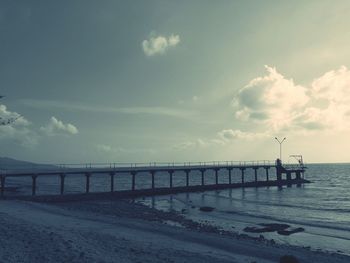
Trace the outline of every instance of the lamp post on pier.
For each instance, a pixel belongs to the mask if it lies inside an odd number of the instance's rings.
[[[275,138],[278,143],[279,143],[280,149],[280,159],[282,163],[282,146],[283,142],[287,139],[286,138],[285,136],[282,140],[279,140],[276,136]]]

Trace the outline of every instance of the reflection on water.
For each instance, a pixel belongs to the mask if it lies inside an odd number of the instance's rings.
[[[247,226],[253,226],[260,223],[286,223],[294,227],[302,227],[307,231],[289,236],[282,236],[275,233],[263,233],[265,238],[277,240],[282,243],[287,243],[302,246],[309,246],[331,251],[341,251],[346,254],[350,254],[350,226],[348,225],[349,215],[346,213],[340,214],[338,223],[333,218],[332,212],[328,211],[323,212],[319,209],[310,210],[309,207],[300,207],[281,203],[277,205],[276,201],[283,200],[282,196],[286,193],[287,197],[293,193],[297,193],[301,188],[287,188],[282,191],[261,188],[259,189],[241,189],[214,191],[210,191],[199,193],[184,193],[173,195],[152,197],[139,199],[139,201],[154,208],[165,211],[175,210],[179,212],[185,211],[184,216],[193,220],[201,222],[209,222],[226,230],[232,230],[240,232]],[[199,211],[200,206],[208,206],[215,207],[214,211],[209,213]],[[249,234],[254,236],[258,236],[261,234]],[[267,202],[270,197],[271,203]],[[330,215],[332,218],[326,218]],[[324,213],[325,217],[321,217]]]
[[[350,169],[350,164],[335,165],[310,165],[307,174],[309,180],[314,183],[299,187],[284,188],[280,190],[276,187],[229,189],[217,191],[209,191],[197,193],[190,193],[153,197],[152,202],[152,207],[166,211],[170,209],[181,211],[186,211],[185,216],[198,221],[208,221],[223,228],[240,232],[247,226],[251,226],[260,223],[285,222],[294,227],[304,227],[306,232],[294,234],[290,236],[282,236],[275,233],[264,233],[265,238],[272,238],[280,242],[303,246],[309,246],[326,250],[335,251],[339,250],[346,254],[350,254],[350,195],[348,191],[350,184],[348,180]],[[208,213],[199,211],[200,206],[210,206],[215,208],[214,212]],[[149,206],[147,198],[141,201]]]

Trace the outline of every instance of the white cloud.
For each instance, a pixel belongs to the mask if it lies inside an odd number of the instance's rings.
[[[198,138],[198,139],[191,141],[187,141],[175,144],[173,147],[174,150],[183,150],[195,148],[201,148],[206,147],[210,145],[210,142],[207,140],[203,140],[205,139]]]
[[[218,132],[216,136],[212,138],[206,138],[204,139],[200,138],[175,144],[173,147],[174,150],[200,149],[211,147],[223,146],[235,140],[241,139],[246,140],[250,140],[264,138],[270,135],[266,133],[257,133],[243,132],[239,130],[234,130],[229,129]]]
[[[99,113],[120,114],[140,114],[157,115],[171,117],[186,119],[194,119],[198,112],[191,110],[176,108],[164,107],[158,106],[136,107],[113,107],[97,106],[85,105],[78,102],[51,101],[45,100],[33,100],[28,99],[24,100],[21,100],[21,103],[27,106],[35,108],[44,109],[50,109],[54,108],[62,110],[93,112]]]
[[[196,146],[196,143],[192,141],[186,141],[184,142],[178,143],[174,145],[173,144],[173,149],[176,150],[184,150],[188,149],[193,148]]]
[[[50,122],[45,126],[40,128],[40,130],[44,133],[49,136],[62,135],[68,135],[66,134],[74,135],[78,133],[78,129],[72,124],[69,123],[65,124],[61,121],[54,117],[51,117]]]
[[[305,132],[327,130],[327,131],[344,130],[350,129],[350,72],[346,67],[342,66],[337,70],[332,70],[317,78],[310,84],[305,86],[297,85],[291,79],[287,79],[274,68],[267,67],[267,76],[255,78],[239,91],[233,102],[236,111],[235,118],[245,121],[250,121],[264,125],[264,127],[272,132],[289,131]]]
[[[344,65],[337,70],[333,70],[326,73],[319,78],[314,80],[311,85],[312,89],[312,96],[316,99],[324,99],[329,102],[340,103],[344,104],[350,102],[350,93],[349,95],[350,87],[350,72]]]
[[[111,146],[103,144],[97,144],[96,147],[96,149],[100,152],[110,153],[111,152],[114,150]]]
[[[9,119],[13,119],[17,120],[9,125],[0,125],[0,139],[3,140],[10,141],[15,143],[26,147],[30,147],[36,145],[38,140],[38,137],[36,133],[32,131],[29,127],[31,123],[23,117],[21,117],[18,113],[14,112],[8,111],[6,105],[0,105],[0,119],[5,121]]]
[[[4,105],[0,105],[0,123],[3,124],[7,124],[7,120],[16,120],[18,125],[18,123],[20,123],[24,124],[28,124],[28,121],[23,118],[19,118],[21,117],[18,113],[14,112],[12,112],[8,111],[6,106]]]
[[[240,90],[234,99],[234,103],[237,107],[236,118],[243,120],[266,121],[275,131],[289,125],[303,107],[308,103],[309,99],[306,88],[294,84],[293,80],[288,80],[274,68],[266,66],[268,74],[267,76],[255,78],[247,85]]]
[[[270,135],[267,133],[260,133],[244,132],[240,130],[239,130],[226,129],[219,132],[218,133],[219,138],[226,142],[233,140],[240,139],[246,140],[250,140],[268,137]]]
[[[106,154],[133,154],[137,153],[146,154],[154,154],[155,152],[155,150],[151,149],[128,149],[121,147],[113,147],[109,145],[103,144],[97,144],[96,146],[95,144],[95,148],[99,153]]]
[[[169,46],[175,46],[179,44],[180,43],[180,39],[179,35],[174,35],[172,34],[168,39]]]
[[[26,147],[30,147],[35,146],[38,142],[39,137],[38,137],[36,133],[31,130],[27,127],[23,126],[19,126],[9,125],[7,126],[1,126],[0,129],[0,139],[13,142],[16,144]]]
[[[148,39],[142,41],[142,46],[144,53],[148,56],[152,56],[158,54],[164,54],[169,48],[177,46],[180,42],[180,37],[181,36],[172,34],[168,37],[159,35],[160,36],[152,36]]]

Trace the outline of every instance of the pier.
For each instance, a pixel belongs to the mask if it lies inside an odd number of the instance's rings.
[[[22,167],[17,169],[5,170],[1,170],[0,177],[0,198],[7,198],[13,196],[44,196],[37,193],[39,182],[41,178],[55,178],[57,181],[57,191],[49,194],[55,196],[72,196],[78,194],[66,193],[67,179],[78,176],[83,177],[84,191],[78,196],[96,196],[110,194],[123,197],[166,194],[185,192],[225,189],[229,188],[275,186],[279,187],[296,185],[299,186],[304,183],[308,182],[303,175],[306,168],[304,164],[288,165],[283,165],[278,159],[277,161],[223,162],[171,163],[152,163],[122,164],[118,163],[108,164],[83,164],[48,165],[44,168],[38,168]],[[11,178],[16,178],[16,183],[20,189],[22,181],[17,178],[25,178],[30,180],[31,189],[29,194],[21,193],[14,195],[8,195],[7,181]],[[104,191],[92,192],[90,187],[94,186],[90,179],[98,177],[104,179],[105,185],[110,186]],[[116,189],[116,179],[122,175],[130,178],[130,183],[128,189],[120,190]],[[157,185],[155,180],[156,176],[161,176],[162,182],[167,182],[167,185]],[[143,181],[141,188],[137,188],[137,183],[141,178]],[[213,176],[213,182],[207,183],[207,177]],[[190,183],[192,175],[197,177],[195,182]],[[174,184],[174,180],[181,176],[181,180]],[[251,178],[247,180],[247,172],[250,172]]]

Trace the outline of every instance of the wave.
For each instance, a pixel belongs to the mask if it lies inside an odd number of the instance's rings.
[[[349,231],[350,233],[350,227],[342,226],[331,224],[325,224],[313,222],[301,221],[290,219],[285,219],[277,218],[272,216],[264,215],[257,215],[245,212],[230,211],[224,210],[217,210],[216,212],[218,213],[233,214],[241,216],[246,216],[254,218],[270,220],[287,223],[300,225],[307,226],[322,228],[337,230],[344,231]],[[350,238],[343,238],[349,240],[350,240]],[[322,236],[324,236],[323,233]]]
[[[332,208],[324,208],[312,206],[299,205],[289,204],[284,203],[284,204],[268,201],[249,200],[230,197],[226,196],[218,195],[207,194],[203,194],[203,195],[217,198],[221,198],[225,199],[238,201],[248,203],[263,205],[267,206],[271,206],[284,207],[301,209],[317,211],[337,212],[344,213],[350,213],[350,209]]]

